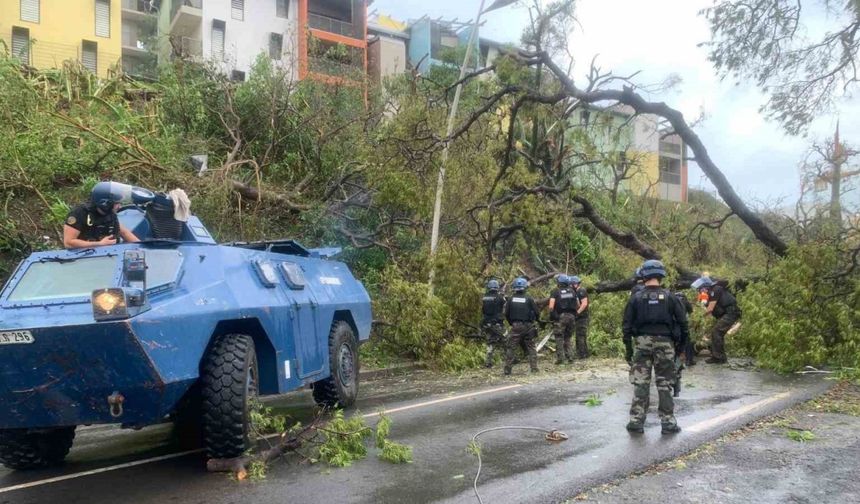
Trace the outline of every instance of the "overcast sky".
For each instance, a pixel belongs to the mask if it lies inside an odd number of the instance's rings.
[[[785,136],[778,125],[766,121],[757,111],[766,99],[749,83],[720,82],[706,57],[706,50],[696,45],[710,39],[708,25],[697,11],[712,4],[711,0],[581,0],[576,8],[580,26],[570,39],[577,62],[576,76],[585,71],[593,56],[597,55],[601,69],[624,75],[641,70],[636,83],[647,84],[663,81],[670,74],[677,74],[683,80],[674,90],[658,95],[649,95],[649,99],[662,100],[681,110],[688,119],[696,117],[704,110],[707,119],[696,128],[711,156],[744,199],[772,202],[782,199],[784,204],[791,205],[799,194],[798,166],[812,139],[832,136],[837,115],[823,117],[816,121],[807,138]],[[425,14],[435,18],[469,20],[475,16],[480,0],[376,0],[370,9],[404,20],[418,18]],[[528,20],[527,9],[514,6],[486,14],[481,36],[500,41],[517,43]],[[860,145],[860,99],[840,105],[840,129],[843,140]],[[697,166],[690,165],[690,186],[713,189]]]

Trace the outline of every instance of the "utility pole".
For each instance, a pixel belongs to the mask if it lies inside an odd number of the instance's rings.
[[[429,277],[429,292],[433,293],[435,273],[435,256],[438,244],[441,215],[441,207],[447,162],[449,155],[450,137],[453,131],[463,85],[462,81],[465,76],[474,46],[477,42],[477,35],[482,15],[486,12],[500,8],[515,2],[517,0],[497,0],[488,8],[484,10],[485,0],[481,0],[478,13],[475,19],[469,38],[464,59],[460,69],[458,81],[452,106],[448,116],[445,145],[442,154],[438,175],[431,236],[430,256],[431,266]]]

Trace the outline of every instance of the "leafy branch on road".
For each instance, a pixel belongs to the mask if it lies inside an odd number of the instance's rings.
[[[368,455],[367,441],[373,437],[380,459],[396,464],[412,462],[412,447],[388,440],[392,424],[390,418],[381,413],[375,429],[368,426],[362,416],[358,415],[346,418],[342,410],[335,410],[329,419],[324,419],[325,410],[321,410],[307,427],[297,423],[288,429],[286,417],[274,413],[272,409],[258,404],[252,409],[251,419],[255,436],[260,442],[268,443],[268,448],[260,450],[251,450],[243,456],[229,459],[210,459],[207,463],[207,470],[211,472],[229,472],[239,481],[248,479],[255,481],[264,479],[271,463],[289,454],[299,455],[303,462],[311,463],[324,462],[333,467],[347,467]],[[276,444],[269,443],[267,436],[281,431]]]

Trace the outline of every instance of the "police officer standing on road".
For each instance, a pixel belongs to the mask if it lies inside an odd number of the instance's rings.
[[[575,290],[570,287],[570,278],[563,274],[557,276],[557,288],[551,292],[548,304],[550,318],[553,323],[553,332],[556,344],[556,365],[562,364],[566,359],[568,363],[573,363],[573,354],[571,348],[571,337],[575,328],[576,314],[579,305]]]
[[[80,204],[73,208],[66,217],[63,233],[63,243],[66,248],[83,248],[97,246],[115,245],[119,237],[126,242],[139,242],[137,236],[120,224],[117,213],[120,207],[121,196],[110,192],[110,183],[99,183],[93,189],[89,203]]]
[[[482,317],[481,330],[486,335],[487,341],[487,348],[486,367],[490,369],[493,365],[493,356],[495,348],[501,351],[505,348],[504,325],[504,314],[505,298],[500,292],[500,284],[498,280],[492,279],[486,283],[486,291],[482,299]]]
[[[578,359],[584,359],[588,358],[590,354],[588,348],[587,337],[589,322],[589,300],[587,290],[581,284],[581,279],[577,276],[573,276],[569,278],[572,288],[575,292],[579,303],[579,305],[576,315],[575,327],[576,341],[576,350]]]
[[[667,274],[661,261],[649,260],[643,263],[640,271],[645,282],[642,290],[632,295],[625,309],[622,328],[624,342],[627,347],[628,361],[632,361],[630,376],[631,382],[634,386],[634,395],[630,411],[630,420],[626,427],[629,432],[644,433],[644,424],[650,401],[650,388],[652,367],[654,371],[659,399],[658,411],[660,415],[663,435],[681,431],[674,416],[674,407],[671,386],[674,381],[674,356],[683,348],[688,336],[687,318],[683,306],[672,292],[661,287],[660,282]],[[635,354],[632,350],[632,339],[635,338]]]
[[[504,371],[504,375],[511,375],[514,360],[516,347],[524,345],[527,349],[529,364],[532,372],[538,372],[537,357],[535,346],[535,338],[537,334],[535,323],[539,316],[539,312],[533,299],[525,293],[529,283],[524,277],[517,277],[512,284],[513,295],[508,298],[505,305],[505,318],[511,326],[510,335],[507,344],[506,361]]]
[[[725,364],[727,360],[725,349],[725,335],[741,317],[741,312],[736,299],[726,287],[719,285],[709,277],[703,276],[694,282],[692,286],[701,292],[707,292],[708,302],[706,309],[706,314],[711,314],[717,319],[711,333],[711,356],[705,362],[711,364]]]

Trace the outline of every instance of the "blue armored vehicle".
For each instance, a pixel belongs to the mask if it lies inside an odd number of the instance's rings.
[[[305,386],[312,388],[315,401],[324,406],[350,406],[358,395],[358,344],[369,337],[372,319],[369,296],[344,263],[328,259],[337,249],[307,249],[292,240],[217,244],[203,224],[192,214],[185,220],[174,219],[174,201],[163,194],[115,183],[104,183],[128,205],[119,210],[119,221],[143,241],[138,243],[34,253],[21,263],[0,292],[0,462],[14,469],[40,468],[61,462],[70,450],[77,425],[118,424],[133,429],[174,418],[202,424],[203,442],[211,458],[239,457],[250,444],[250,409],[257,395],[281,394]]]

